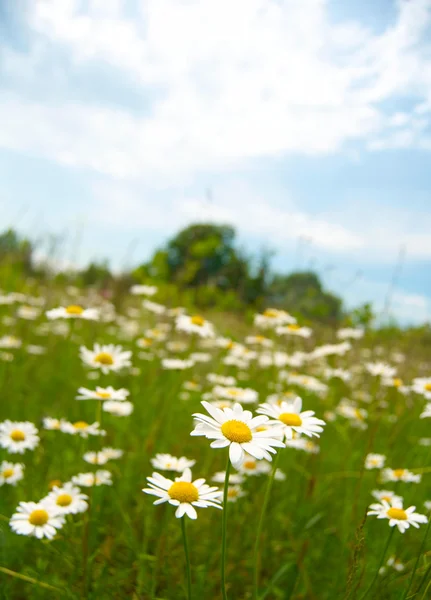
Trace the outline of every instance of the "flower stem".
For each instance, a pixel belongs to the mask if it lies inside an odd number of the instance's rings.
[[[364,594],[361,598],[361,600],[364,600],[371,590],[375,583],[378,577],[380,570],[382,566],[389,547],[395,528],[396,527],[391,527],[391,529],[382,555],[378,566],[374,577],[369,586]]]
[[[187,596],[188,600],[192,599],[191,575],[190,562],[186,531],[185,516],[180,519],[183,539],[186,564],[187,584],[187,591],[188,589]]]
[[[269,500],[272,487],[277,467],[279,456],[278,452],[275,458],[272,471],[267,483],[261,511],[258,523],[255,543],[253,557],[253,599],[258,600],[259,576],[259,549],[264,519]]]
[[[222,539],[221,562],[221,582],[222,596],[223,600],[227,600],[226,583],[225,573],[226,553],[226,536],[227,514],[227,503],[229,480],[230,470],[231,466],[229,456],[228,457],[225,476],[223,496],[222,526]]]
[[[419,563],[420,558],[423,552],[428,535],[430,527],[431,522],[431,518],[429,517],[428,519],[428,523],[422,543],[418,554],[415,563],[409,582],[408,586],[403,596],[402,597],[403,600],[406,600],[407,597],[414,579],[415,574]]]

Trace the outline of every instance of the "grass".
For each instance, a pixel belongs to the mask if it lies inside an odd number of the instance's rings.
[[[225,350],[211,350],[212,362],[199,364],[187,371],[164,371],[156,354],[166,350],[166,341],[154,344],[154,360],[143,360],[135,342],[118,323],[76,321],[70,334],[40,333],[40,325],[47,322],[43,314],[35,322],[18,319],[2,328],[4,334],[12,333],[22,340],[22,348],[4,349],[14,360],[0,360],[1,403],[0,420],[29,420],[40,429],[41,444],[34,450],[15,456],[0,448],[0,460],[25,463],[25,478],[15,486],[3,485],[0,491],[0,599],[93,598],[172,599],[188,598],[182,529],[170,505],[152,506],[152,498],[141,491],[153,469],[149,461],[158,451],[196,459],[193,476],[210,480],[213,474],[226,468],[227,450],[212,450],[207,439],[189,437],[193,426],[192,413],[201,411],[202,394],[212,390],[205,377],[208,372],[238,375],[238,369],[224,365]],[[261,368],[252,361],[248,369],[240,369],[239,385],[258,390],[261,403],[276,385],[301,393],[305,410],[314,410],[318,418],[335,411],[342,398],[352,398],[358,391],[371,393],[371,404],[358,400],[358,406],[368,409],[367,429],[358,429],[341,416],[328,423],[319,441],[320,453],[311,455],[291,448],[279,451],[278,466],[286,475],[286,481],[273,481],[256,553],[254,549],[269,476],[248,477],[242,486],[248,495],[227,506],[226,589],[229,600],[256,598],[253,591],[254,555],[258,560],[259,599],[359,600],[373,580],[390,533],[387,520],[364,517],[374,489],[394,489],[405,499],[405,506],[416,505],[418,513],[426,513],[422,503],[431,498],[430,450],[417,442],[429,434],[428,421],[418,419],[425,401],[412,394],[405,396],[393,388],[376,388],[375,380],[363,371],[364,360],[359,348],[369,344],[365,339],[343,357],[330,357],[327,362],[354,372],[351,384],[333,379],[324,395],[279,383],[279,368]],[[135,410],[130,417],[118,417],[103,412],[103,427],[108,433],[102,444],[125,450],[124,457],[101,467],[111,470],[114,484],[91,489],[91,512],[70,517],[53,541],[43,541],[14,534],[7,523],[20,501],[37,501],[47,494],[52,480],[68,481],[76,473],[96,470],[81,458],[86,450],[99,450],[100,438],[82,438],[42,429],[41,420],[46,416],[93,422],[98,414],[98,402],[74,400],[79,386],[92,388],[96,384],[128,388]],[[411,528],[403,535],[395,531],[385,560],[394,554],[406,566],[402,572],[389,568],[376,581],[366,598],[402,600],[410,584],[409,598],[427,598],[430,590],[430,542],[423,543],[426,526],[418,530]],[[198,510],[198,521],[186,521],[191,570],[191,597],[197,600],[222,598],[220,571],[222,544],[222,512],[211,508]],[[91,347],[94,342],[119,343],[133,351],[133,369],[88,380],[89,371],[79,359],[79,345]],[[387,455],[387,466],[405,468],[422,473],[422,483],[379,484],[379,470],[363,470],[364,457],[369,450]],[[407,382],[421,373],[427,375],[426,367],[407,356],[398,371]],[[160,320],[145,311],[137,319],[140,333]],[[184,394],[183,382],[193,378],[203,384],[203,391]],[[302,340],[278,340],[280,348],[290,352],[303,348]],[[298,370],[322,377],[322,367],[315,362]],[[171,332],[168,339],[185,339],[196,351],[201,342]],[[44,346],[44,355],[32,355],[25,349],[30,343]],[[16,305],[0,306],[0,318],[15,315]],[[395,347],[383,349],[380,359],[390,361]],[[304,347],[314,346],[306,340]]]

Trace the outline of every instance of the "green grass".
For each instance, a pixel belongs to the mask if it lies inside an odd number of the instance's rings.
[[[187,401],[180,398],[183,382],[193,376],[203,383],[205,392],[212,388],[204,382],[206,372],[236,375],[237,369],[222,364],[225,351],[215,350],[212,361],[180,373],[163,370],[157,357],[153,362],[140,359],[134,339],[124,340],[116,324],[77,322],[71,335],[66,339],[54,334],[36,335],[37,325],[46,321],[43,316],[36,322],[18,320],[14,326],[3,327],[3,333],[13,333],[23,340],[23,348],[11,350],[13,361],[0,360],[1,403],[0,420],[29,420],[40,429],[41,445],[23,455],[10,455],[0,448],[0,460],[25,463],[25,478],[14,487],[5,485],[0,488],[0,599],[90,598],[179,599],[188,597],[181,524],[170,505],[152,506],[152,498],[141,491],[153,470],[149,460],[157,451],[197,459],[192,475],[208,479],[226,466],[226,450],[212,450],[207,439],[190,437],[194,412],[204,412],[200,404],[202,393],[191,393]],[[425,401],[412,395],[405,397],[392,389],[379,391],[379,398],[387,400],[387,408],[358,403],[371,411],[367,430],[355,429],[342,417],[328,423],[320,439],[320,454],[310,455],[291,449],[281,450],[278,465],[287,476],[285,481],[274,481],[265,516],[259,550],[260,596],[270,599],[359,600],[374,576],[390,532],[387,521],[364,517],[368,505],[373,501],[369,491],[378,488],[396,489],[393,484],[378,484],[378,471],[361,470],[367,449],[387,455],[387,466],[408,468],[423,473],[422,484],[400,483],[395,486],[407,506],[415,504],[419,513],[426,513],[422,503],[431,498],[430,449],[419,445],[418,439],[429,435],[429,421],[418,419]],[[20,501],[37,501],[48,493],[51,480],[66,481],[77,473],[96,470],[82,459],[83,451],[99,448],[100,438],[85,439],[41,428],[41,419],[46,416],[94,422],[98,402],[74,400],[79,385],[92,388],[95,384],[129,388],[135,411],[129,418],[103,414],[103,427],[108,433],[102,444],[125,450],[125,456],[102,467],[113,471],[113,486],[93,487],[88,532],[88,585],[83,580],[83,543],[88,515],[70,516],[52,543],[15,535],[7,522]],[[228,503],[226,579],[229,600],[253,598],[253,551],[268,476],[249,477],[243,486],[248,495],[234,504]],[[199,510],[197,522],[186,521],[192,574],[192,597],[196,600],[221,598],[220,573],[222,512],[211,508]],[[367,597],[382,600],[402,599],[421,548],[426,526],[418,530],[411,528],[403,535],[395,530],[387,557],[394,554],[406,565],[403,573],[387,568]],[[117,342],[133,350],[133,364],[140,372],[102,375],[95,382],[87,378],[88,370],[79,359],[79,345],[97,343]],[[305,409],[313,409],[320,418],[356,390],[375,392],[371,377],[358,373],[350,386],[334,380],[323,398],[299,389]],[[430,598],[430,540],[423,547],[409,595],[417,600]],[[262,369],[252,363],[240,385],[257,389],[263,402],[279,376],[276,368]],[[364,362],[356,349],[344,356],[329,361],[347,369]],[[419,373],[417,361],[408,360],[398,368],[407,381]],[[46,347],[46,354],[36,357],[25,352],[26,344],[40,344]],[[14,313],[14,306],[0,307],[0,318]],[[141,328],[158,320],[146,313]],[[316,364],[300,368],[301,372],[315,372]],[[294,342],[279,342],[281,347],[291,351]],[[296,350],[301,348],[301,340],[295,341]],[[175,332],[168,339],[180,339]]]

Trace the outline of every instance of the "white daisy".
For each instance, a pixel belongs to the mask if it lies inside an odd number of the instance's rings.
[[[243,483],[245,479],[243,475],[239,473],[234,473],[230,472],[229,477],[229,484],[233,484],[234,485]],[[219,483],[224,483],[226,476],[226,472],[224,471],[218,471],[220,472],[216,472],[212,478],[212,481]]]
[[[39,308],[31,306],[23,305],[18,308],[16,313],[17,317],[27,320],[33,320],[37,319],[40,315],[41,314],[41,310]]]
[[[163,369],[172,370],[182,370],[193,367],[195,363],[190,359],[169,358],[165,358],[161,361]]]
[[[166,307],[163,305],[153,302],[149,300],[144,300],[142,304],[143,308],[155,314],[160,315],[164,314],[166,311]]]
[[[101,450],[101,451],[108,460],[113,460],[120,459],[124,455],[124,451],[120,449],[110,448],[112,447],[106,447]]]
[[[159,289],[155,286],[145,285],[132,285],[130,289],[130,293],[133,295],[139,295],[152,296],[156,294],[158,290]]]
[[[415,512],[416,507],[412,506],[406,509],[403,509],[402,500],[401,502],[397,501],[390,504],[383,499],[380,504],[374,504],[370,505],[367,515],[375,515],[379,519],[389,519],[389,526],[392,527],[397,526],[400,532],[404,533],[411,525],[419,529],[419,524],[428,522],[428,518],[424,515]]]
[[[342,328],[338,330],[336,335],[340,339],[358,339],[362,338],[364,334],[364,330],[361,328]]]
[[[256,314],[254,318],[254,324],[258,327],[265,328],[273,328],[284,325],[289,324],[295,324],[296,320],[293,316],[286,312],[287,311],[272,308],[268,308],[261,314]]]
[[[96,343],[92,351],[81,345],[80,352],[81,358],[85,364],[93,368],[100,368],[105,375],[111,371],[118,371],[126,367],[130,367],[131,363],[130,359],[131,355],[131,351],[127,351],[123,350],[122,346],[113,344],[103,345]]]
[[[213,388],[212,392],[215,397],[220,398],[236,401],[242,403],[253,403],[258,401],[258,392],[250,388],[230,387],[226,387],[218,385]]]
[[[320,452],[320,448],[314,441],[301,437],[285,441],[286,447],[293,448],[297,450],[301,450],[307,453],[312,454],[317,454]]]
[[[64,318],[69,319],[99,320],[99,310],[95,308],[84,309],[82,306],[76,305],[70,305],[66,307],[60,307],[56,308],[46,311],[46,315],[48,319],[53,320]]]
[[[207,373],[207,380],[211,383],[215,385],[228,386],[235,386],[236,382],[235,378],[231,376],[225,376],[213,373],[209,373],[208,375]]]
[[[285,447],[284,443],[277,438],[280,434],[280,428],[271,428],[262,430],[262,426],[270,422],[267,416],[254,416],[237,403],[232,408],[218,409],[205,401],[201,403],[211,416],[198,413],[193,415],[197,423],[190,435],[195,436],[204,436],[215,441],[211,443],[211,448],[223,448],[229,446],[229,454],[230,460],[235,467],[241,463],[245,452],[258,459],[265,458],[272,461],[271,453],[276,453],[275,447]]]
[[[256,335],[258,336],[248,336],[245,338],[245,342],[250,345],[256,345],[265,348],[270,348],[273,346],[274,342],[270,339],[266,337],[261,335]]]
[[[73,423],[65,421],[61,423],[61,431],[68,434],[77,435],[83,438],[87,438],[89,435],[98,436],[106,436],[106,431],[99,429],[100,425],[97,421],[92,424],[90,424],[84,421],[78,421]]]
[[[402,502],[402,497],[397,495],[393,491],[389,490],[373,490],[371,493],[374,498],[380,502],[385,501],[389,504],[397,503]]]
[[[421,474],[415,474],[410,471],[406,469],[394,469],[386,468],[382,470],[381,475],[382,481],[386,482],[391,481],[398,481],[409,482],[420,483],[421,479]]]
[[[78,390],[78,396],[76,396],[76,400],[85,400],[89,399],[102,400],[104,401],[109,400],[114,400],[121,401],[126,400],[130,393],[127,389],[123,388],[116,390],[111,386],[104,388],[96,386],[96,390],[90,390],[84,387],[80,387]]]
[[[5,484],[14,485],[19,481],[23,479],[24,475],[24,471],[25,465],[20,463],[15,463],[4,461],[0,465],[0,486]]]
[[[17,453],[22,454],[27,450],[33,450],[38,446],[40,439],[38,435],[38,431],[32,422],[15,422],[8,420],[0,423],[0,447],[5,448],[9,453],[13,454]]]
[[[0,348],[9,349],[17,348],[21,347],[22,343],[22,341],[14,336],[10,335],[6,335],[0,338]]]
[[[177,317],[176,322],[176,329],[179,331],[183,331],[190,334],[194,333],[204,338],[209,337],[214,337],[215,335],[214,328],[212,324],[199,315],[195,315],[191,316],[183,314]]]
[[[431,377],[422,377],[413,379],[412,386],[412,391],[419,394],[423,395],[426,400],[431,400]]]
[[[99,470],[94,473],[90,472],[86,473],[81,473],[77,475],[72,477],[71,481],[75,484],[80,487],[88,487],[106,485],[112,485],[112,475],[110,471],[104,470]]]
[[[190,468],[195,465],[196,461],[192,459],[187,459],[186,457],[182,457],[178,458],[169,454],[156,454],[156,456],[150,460],[152,466],[156,469],[171,471],[175,471],[181,473],[183,473],[186,468]]]
[[[128,401],[120,401],[108,400],[104,401],[102,407],[103,411],[118,416],[128,416],[133,413],[134,408],[133,404]]]
[[[62,487],[54,486],[52,490],[43,501],[57,510],[59,514],[65,515],[68,514],[76,514],[85,512],[88,508],[88,496],[82,493],[79,488],[74,486],[71,482],[67,482]]]
[[[304,434],[310,437],[314,436],[319,437],[326,423],[322,420],[314,417],[314,411],[307,411],[301,412],[302,404],[302,399],[298,396],[292,401],[285,401],[278,405],[266,403],[262,404],[256,411],[260,414],[264,414],[274,419],[270,422],[276,425],[281,425],[286,439],[289,440],[294,437],[293,431],[299,434]]]
[[[386,363],[381,362],[369,363],[371,362],[365,364],[365,368],[371,375],[376,376],[380,376],[386,378],[391,378],[395,377],[397,368],[391,366]]]
[[[281,326],[276,328],[275,331],[277,335],[290,335],[305,338],[309,338],[312,334],[312,329],[308,327],[300,326],[297,324],[288,324],[290,325]]]
[[[430,418],[431,416],[431,402],[428,402],[423,410],[424,411],[420,414],[420,418]]]
[[[384,467],[384,464],[386,460],[386,456],[380,454],[370,453],[366,456],[365,461],[365,467],[367,470],[376,469],[380,469]]]
[[[63,526],[65,521],[64,516],[60,515],[57,509],[49,505],[44,501],[39,503],[31,502],[20,502],[16,512],[10,519],[10,527],[16,534],[31,536],[41,539],[45,537],[49,539],[53,539],[58,529]]]
[[[61,430],[62,425],[66,422],[64,419],[61,419],[49,417],[44,417],[42,421],[43,427],[44,429],[49,430]]]
[[[90,452],[86,452],[83,456],[83,458],[87,463],[97,465],[102,465],[107,463],[109,459],[104,454],[102,451],[97,452],[91,451]]]
[[[174,506],[178,507],[175,513],[176,518],[182,518],[186,513],[189,518],[197,519],[197,513],[194,507],[205,508],[211,506],[217,508],[222,508],[220,500],[222,493],[217,487],[211,487],[205,483],[205,479],[198,479],[192,482],[192,475],[190,469],[186,469],[183,474],[174,481],[167,479],[158,473],[153,473],[151,477],[147,477],[149,487],[142,490],[145,493],[159,497],[154,503],[156,505],[167,502]]]
[[[246,492],[242,489],[240,485],[234,485],[232,486],[228,486],[227,495],[227,501],[230,502],[235,502],[240,498],[245,496]]]

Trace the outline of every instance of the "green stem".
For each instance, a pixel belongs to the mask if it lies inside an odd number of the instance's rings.
[[[221,580],[222,596],[223,600],[227,600],[226,583],[225,573],[226,553],[226,536],[227,514],[227,502],[228,494],[229,478],[231,465],[230,460],[228,455],[225,477],[223,497],[222,525],[222,539],[221,562]]]
[[[262,532],[264,519],[269,500],[272,487],[276,471],[280,453],[278,452],[274,460],[273,468],[270,476],[268,480],[263,501],[262,508],[259,519],[257,529],[256,538],[253,555],[253,596],[254,600],[258,600],[259,576],[259,552],[260,540]]]
[[[374,585],[378,577],[380,570],[382,566],[389,547],[395,528],[396,527],[391,527],[391,530],[388,538],[382,555],[377,569],[374,577],[369,586],[364,594],[361,598],[361,600],[364,600]]]
[[[192,599],[191,575],[191,572],[189,555],[186,531],[185,519],[185,515],[180,519],[183,539],[186,564],[187,582],[187,591],[188,589],[187,596],[188,600]]]
[[[428,523],[422,543],[418,554],[415,563],[409,582],[408,586],[403,596],[402,595],[403,600],[406,600],[407,596],[409,592],[414,579],[415,574],[419,563],[420,558],[423,552],[428,535],[430,527],[431,522],[431,518],[428,518]]]

